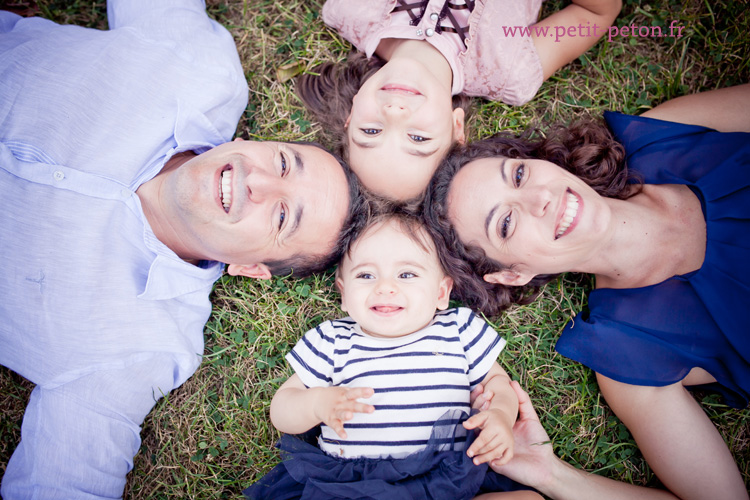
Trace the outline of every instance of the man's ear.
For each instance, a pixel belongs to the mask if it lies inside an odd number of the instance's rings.
[[[453,284],[452,278],[445,276],[441,281],[439,288],[439,292],[437,305],[437,309],[444,310],[448,307],[450,299],[450,294],[452,290]]]
[[[341,298],[341,309],[346,312],[348,312],[347,310],[346,301],[345,296],[346,298],[343,281],[338,275],[338,269],[336,272],[337,276],[335,280],[335,285],[340,294]]]
[[[503,269],[503,270],[488,274],[485,274],[483,278],[487,283],[500,284],[506,286],[522,286],[528,284],[530,280],[534,278],[535,275],[522,271],[510,269]]]
[[[461,144],[465,144],[465,125],[464,121],[465,117],[465,113],[464,108],[458,107],[453,110],[453,138],[456,143]]]
[[[240,137],[237,137],[232,141],[243,141],[245,140]]]
[[[227,271],[230,275],[237,276],[242,276],[257,279],[269,279],[272,275],[268,267],[264,264],[260,263],[261,264],[245,265],[228,264]]]

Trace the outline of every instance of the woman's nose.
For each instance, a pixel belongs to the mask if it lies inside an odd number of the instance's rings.
[[[527,191],[529,194],[529,198],[528,209],[530,214],[537,217],[543,217],[551,207],[552,197],[551,191],[545,186],[536,186]]]

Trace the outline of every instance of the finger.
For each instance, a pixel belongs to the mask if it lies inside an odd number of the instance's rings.
[[[371,397],[374,393],[374,389],[369,387],[357,387],[348,389],[345,395],[346,399],[351,400],[361,399],[365,399]]]
[[[517,422],[526,421],[539,421],[539,418],[532,404],[529,396],[521,387],[517,381],[511,381],[511,386],[516,393],[519,401],[519,414]]]
[[[498,449],[500,454],[508,447],[500,436],[496,434],[487,436],[482,442],[479,442],[475,451],[474,455],[479,456],[491,454]],[[488,434],[488,432],[484,430],[483,434]],[[496,456],[492,456],[491,458],[496,458]]]
[[[339,409],[335,414],[337,418],[343,422],[345,422],[352,419],[353,417],[353,412],[348,410],[343,409]]]
[[[479,411],[483,411],[489,409],[491,403],[494,396],[494,394],[491,390],[487,390],[484,394],[484,399],[485,397],[486,401],[482,406]]]
[[[482,460],[478,463],[486,462],[491,466],[499,467],[506,464],[510,462],[513,457],[513,451],[510,449],[503,449],[501,454],[499,451],[484,455],[480,455],[474,460]]]
[[[353,407],[353,411],[359,413],[371,413],[375,411],[375,410],[374,406],[365,403],[361,403],[357,402]]]
[[[470,430],[482,427],[486,421],[487,417],[487,413],[479,413],[469,418],[463,422],[463,426],[468,430]]]
[[[487,447],[485,452],[477,454],[472,461],[477,465],[485,462],[489,463],[495,460],[499,460],[501,461],[505,460],[506,456],[509,452],[508,447],[504,443],[500,442],[495,446],[490,446],[488,449]]]
[[[345,430],[344,429],[343,422],[339,420],[335,419],[329,425],[329,427],[333,429],[336,433],[337,435],[343,439],[347,439],[347,434]]]

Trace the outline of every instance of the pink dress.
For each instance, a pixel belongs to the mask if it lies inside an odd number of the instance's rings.
[[[425,40],[439,50],[449,63],[453,71],[452,94],[463,94],[497,100],[513,105],[524,104],[534,97],[544,79],[540,59],[530,36],[520,30],[537,22],[541,0],[451,0],[426,0],[422,2],[406,0],[326,0],[322,13],[324,22],[334,28],[358,49],[371,58],[383,38],[393,38]]]

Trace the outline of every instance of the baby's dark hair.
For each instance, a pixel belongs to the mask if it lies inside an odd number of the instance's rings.
[[[536,131],[529,131],[519,136],[502,132],[490,138],[461,147],[455,147],[437,170],[427,190],[424,215],[437,247],[448,253],[443,264],[454,281],[453,297],[489,315],[497,315],[512,304],[527,304],[536,299],[542,286],[559,275],[537,275],[525,286],[513,287],[485,282],[484,276],[510,267],[490,258],[477,246],[463,244],[448,217],[447,199],[452,181],[457,172],[469,162],[484,158],[499,157],[547,160],[578,176],[602,196],[620,199],[626,199],[640,191],[639,179],[629,172],[625,163],[625,150],[602,121],[584,120],[569,127],[555,126],[543,137]]]
[[[362,223],[356,234],[350,238],[348,247],[342,256],[341,261],[350,255],[353,245],[372,227],[378,224],[394,221],[401,231],[426,252],[430,252],[433,246],[437,251],[438,259],[444,273],[448,274],[439,255],[441,254],[433,235],[421,214],[421,204],[405,204],[374,196],[369,196],[369,212],[367,217]]]
[[[359,91],[364,82],[384,65],[385,61],[376,56],[368,58],[362,52],[351,52],[345,61],[337,62],[326,62],[314,68],[312,73],[303,74],[297,80],[296,85],[297,93],[316,121],[321,124],[324,143],[336,154],[348,161],[348,144],[346,130],[346,122],[351,112],[353,99]],[[465,121],[468,121],[471,104],[471,99],[463,95],[453,96],[453,108],[461,107],[465,113]]]

